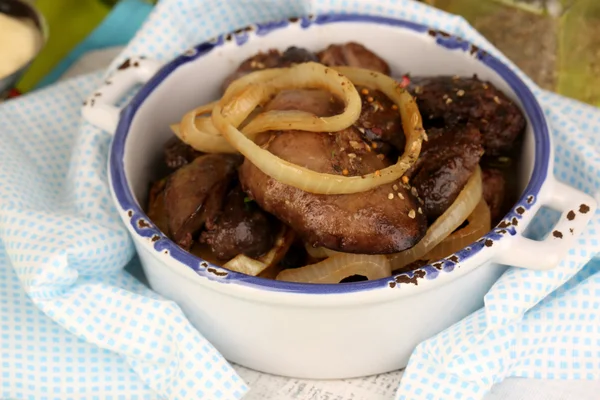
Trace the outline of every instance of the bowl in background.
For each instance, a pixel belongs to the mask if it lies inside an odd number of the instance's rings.
[[[34,45],[36,49],[32,57],[24,62],[19,66],[14,68],[8,75],[0,76],[0,99],[5,98],[32,62],[42,49],[48,38],[48,29],[44,17],[35,7],[31,2],[20,0],[0,0],[0,14],[4,14],[12,18],[20,20],[24,22],[37,32],[36,38],[37,42]]]

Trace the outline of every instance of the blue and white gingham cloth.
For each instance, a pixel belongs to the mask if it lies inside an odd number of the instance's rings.
[[[14,399],[159,399],[239,399],[248,388],[209,343],[188,322],[178,306],[157,296],[122,270],[135,251],[109,197],[105,166],[110,136],[80,121],[81,101],[101,84],[100,73],[68,81],[34,94],[0,105],[0,397]],[[418,347],[411,358],[396,399],[481,399],[493,384],[509,376],[567,379],[600,379],[600,262],[593,258],[600,248],[596,231],[600,225],[599,213],[557,270],[546,272],[510,269],[486,295],[486,307]],[[467,38],[501,58],[506,59],[463,20],[409,0],[243,0],[163,0],[124,52],[113,64],[113,68],[131,54],[167,60],[195,44],[216,35],[254,23],[300,15],[342,11],[397,17],[423,23]],[[556,177],[592,195],[600,190],[600,110],[539,90],[527,79],[542,103],[553,128],[556,150]]]

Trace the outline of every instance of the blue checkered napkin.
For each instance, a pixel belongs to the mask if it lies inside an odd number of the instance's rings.
[[[79,78],[0,106],[0,131],[3,139],[0,148],[0,237],[4,246],[0,249],[0,397],[17,399],[118,398],[156,398],[160,395],[172,399],[240,399],[247,388],[221,356],[188,322],[178,306],[157,296],[122,270],[134,253],[131,241],[115,212],[109,193],[105,168],[110,136],[80,122],[81,101],[101,83],[97,74]]]
[[[397,395],[397,399],[429,398],[434,399],[480,399],[496,383],[507,377],[521,377],[551,379],[600,379],[600,259],[594,258],[600,250],[600,239],[597,230],[600,225],[600,213],[597,212],[587,229],[556,270],[543,272],[518,269],[509,269],[486,295],[484,308],[442,333],[418,346],[411,358]],[[538,92],[552,128],[555,148],[555,176],[579,189],[598,196],[600,189],[600,110],[550,93]],[[534,233],[548,231],[543,220],[535,220]]]
[[[82,386],[91,394],[85,398],[156,398],[152,391],[170,399],[236,399],[246,391],[245,385],[207,342],[190,326],[177,306],[156,296],[121,271],[134,249],[112,206],[107,186],[105,165],[109,136],[79,121],[80,101],[100,84],[96,75],[84,77],[0,106],[0,236],[5,248],[0,260],[1,391],[3,398],[79,398]],[[594,230],[599,222],[597,218],[559,269],[545,273],[510,269],[487,295],[485,309],[419,346],[411,359],[397,397],[404,399],[481,398],[491,384],[508,376],[598,378],[599,322],[585,308],[596,311],[599,285],[594,263],[580,269],[598,250]],[[222,33],[253,23],[310,13],[335,12],[366,13],[408,19],[463,36],[504,59],[497,51],[459,17],[451,16],[409,0],[307,0],[291,2],[284,0],[163,0],[114,66],[128,56],[141,55],[166,60],[197,43]],[[557,145],[557,177],[593,194],[598,190],[598,113],[592,108],[536,90],[552,123]],[[578,164],[566,165],[568,156],[578,157]],[[19,289],[24,288],[32,300],[28,300]],[[43,325],[48,335],[39,334]]]

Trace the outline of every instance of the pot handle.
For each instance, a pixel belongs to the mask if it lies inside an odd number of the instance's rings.
[[[545,206],[562,212],[559,220],[550,231],[546,238],[540,241],[530,239],[523,236],[525,229],[521,229],[512,239],[507,241],[507,247],[503,249],[494,261],[502,264],[536,270],[549,270],[555,268],[575,243],[578,237],[583,231],[595,213],[597,206],[596,200],[590,196],[572,187],[558,181],[553,177],[549,177],[549,195],[541,201],[541,206]]]
[[[160,62],[139,57],[134,57],[126,60],[114,71],[110,77],[105,80],[104,84],[84,101],[82,112],[84,119],[97,127],[114,134],[118,125],[120,110],[115,104],[120,100],[137,85],[145,83],[153,77],[159,70],[163,66]]]

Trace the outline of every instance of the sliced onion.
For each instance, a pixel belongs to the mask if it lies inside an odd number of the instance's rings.
[[[206,105],[201,106],[185,114],[178,125],[171,125],[172,130],[182,141],[198,151],[209,153],[237,153],[237,149],[233,148],[214,126],[210,117],[200,117],[200,116],[211,112],[217,102],[213,102]]]
[[[389,256],[391,264],[393,270],[398,270],[413,262],[421,259],[432,249],[440,243],[460,226],[474,210],[482,197],[482,186],[481,171],[478,166],[475,171],[450,207],[429,227],[424,237],[413,247],[402,252],[396,253]]]
[[[305,244],[305,248],[308,254],[312,257],[317,259],[331,257],[338,255],[350,254],[352,253],[347,253],[336,251],[323,247],[313,247],[309,244]]]
[[[346,194],[363,192],[399,179],[418,157],[424,132],[419,111],[413,98],[392,79],[372,71],[367,72],[372,80],[366,78],[363,73],[367,70],[351,69],[356,71],[358,78],[375,85],[379,89],[387,93],[393,94],[393,98],[397,100],[402,117],[403,127],[407,136],[407,150],[395,165],[363,176],[348,177],[337,175],[321,173],[290,163],[259,147],[236,128],[234,123],[242,119],[229,111],[232,107],[231,103],[220,101],[213,110],[212,117],[214,124],[233,146],[263,172],[280,182],[308,192],[319,194]],[[308,77],[304,78],[307,84],[311,82],[310,78],[315,78],[314,82],[327,82],[331,78],[331,86],[340,85],[348,80],[342,75],[323,72],[328,69],[316,63],[299,64],[293,68],[305,68]],[[247,113],[249,107],[239,107],[239,113]],[[250,133],[254,120],[246,128]],[[356,92],[354,85],[350,84],[352,90]],[[287,76],[286,74],[275,79],[281,79]],[[286,129],[296,129],[292,126]],[[281,89],[288,89],[282,85]],[[349,84],[342,85],[346,88]],[[232,122],[233,117],[237,120]]]
[[[437,260],[448,256],[460,250],[476,241],[488,232],[491,228],[491,217],[489,208],[483,198],[482,198],[472,213],[467,217],[468,225],[461,229],[452,233],[425,255],[424,259],[429,260]]]
[[[285,269],[278,274],[276,279],[284,281],[307,283],[331,284],[338,283],[349,276],[358,275],[366,276],[370,280],[380,279],[391,276],[391,269],[389,261],[385,255],[373,255],[341,254],[327,259],[318,263],[294,269]]]
[[[260,261],[251,258],[243,254],[239,254],[229,261],[222,266],[229,270],[241,273],[252,276],[256,276],[268,268],[268,265]]]
[[[294,232],[290,229],[284,226],[279,233],[271,250],[261,257],[257,259],[253,259],[243,254],[238,255],[223,265],[223,268],[253,276],[256,276],[262,273],[269,268],[273,267],[281,261],[289,249],[294,240],[295,236]]]
[[[311,113],[297,110],[273,110],[260,114],[245,127],[244,134],[250,135],[271,130],[279,130],[290,129],[314,132],[334,132],[348,128],[359,118],[361,111],[361,99],[354,85],[344,76],[329,68],[317,63],[305,63],[290,68],[288,72],[280,75],[261,86],[265,92],[264,99],[269,99],[277,93],[286,89],[305,88],[307,87],[326,90],[342,100],[345,105],[345,110],[340,114],[328,117],[318,117]]]
[[[206,117],[201,117],[202,115],[211,113],[217,101],[215,101],[196,108],[185,114],[179,124],[174,124],[170,126],[172,131],[185,143],[197,150],[202,152],[213,153],[237,153],[237,150],[233,147],[228,142],[215,127],[210,116]],[[233,95],[250,84],[275,78],[283,73],[285,69],[282,68],[278,69],[270,69],[258,71],[248,74],[238,79],[230,84],[223,97],[225,99],[232,100]]]

